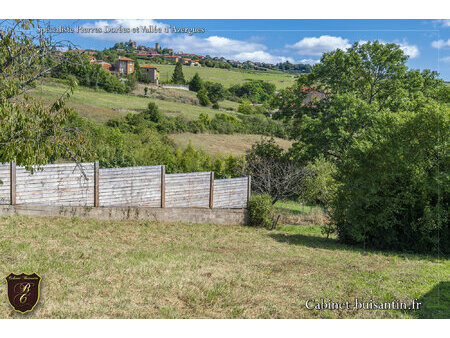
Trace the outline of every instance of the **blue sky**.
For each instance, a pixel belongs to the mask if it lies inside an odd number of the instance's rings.
[[[246,60],[276,63],[288,60],[292,62],[313,64],[319,61],[322,53],[338,48],[346,48],[355,41],[379,40],[387,43],[396,42],[409,55],[408,66],[415,69],[429,69],[438,71],[444,80],[450,81],[450,20],[275,20],[216,20],[124,19],[100,19],[96,20],[49,20],[52,26],[95,28],[102,28],[102,33],[68,33],[61,36],[70,40],[81,48],[105,49],[119,42],[133,40],[142,45],[153,46],[156,41],[163,47],[172,48],[176,51],[188,52],[214,56],[223,56],[227,58],[242,61]],[[137,28],[145,26],[188,28],[204,28],[204,33],[195,33],[191,35],[183,32],[173,33],[135,33],[105,33],[105,26],[112,27]]]

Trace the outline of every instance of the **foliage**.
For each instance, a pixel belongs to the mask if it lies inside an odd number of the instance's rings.
[[[267,194],[252,195],[249,202],[248,213],[249,217],[248,224],[251,226],[257,227],[272,228],[274,221],[274,208],[272,202],[272,197]]]
[[[225,89],[222,84],[221,84],[217,82],[206,81],[204,84],[209,99],[213,104],[223,100],[225,99],[225,95],[226,93]]]
[[[203,82],[198,73],[195,73],[195,74],[189,83],[189,90],[192,91],[197,92],[201,89],[203,88]]]
[[[242,84],[238,84],[231,86],[228,90],[231,96],[234,97],[244,99],[254,103],[262,103],[271,99],[275,92],[276,86],[272,83],[265,82],[261,80],[251,80],[253,81],[248,81]]]
[[[59,158],[70,158],[77,161],[84,152],[85,141],[78,131],[67,126],[69,120],[74,112],[65,106],[65,101],[73,92],[76,82],[72,82],[66,92],[54,102],[47,106],[27,94],[27,90],[33,85],[35,80],[47,75],[56,68],[63,65],[71,60],[71,56],[63,56],[58,59],[55,58],[56,45],[63,46],[63,42],[55,41],[53,37],[39,31],[41,27],[39,21],[21,20],[4,20],[0,24],[0,163],[16,160],[17,164],[26,166],[46,164]]]
[[[428,99],[442,99],[444,82],[437,78],[437,72],[408,70],[405,64],[407,57],[397,44],[383,44],[376,41],[363,44],[355,43],[348,51],[337,50],[323,55],[320,63],[313,66],[311,73],[299,77],[297,86],[281,91],[274,102],[279,109],[275,117],[295,121],[292,136],[296,141],[293,153],[297,159],[310,160],[322,154],[336,161],[341,161],[347,149],[355,142],[362,131],[371,127],[376,116],[383,111],[399,112],[408,110],[413,111]],[[321,100],[306,101],[313,94],[320,94]]]
[[[185,84],[185,80],[182,68],[182,66],[181,62],[177,62],[176,66],[175,66],[173,74],[171,79],[172,83],[177,84]]]
[[[199,101],[202,106],[207,106],[210,104],[210,100],[208,96],[208,93],[206,89],[202,88],[197,93],[197,97]]]
[[[448,211],[449,205],[449,177],[450,157],[445,151],[450,135],[449,112],[447,107],[434,103],[426,105],[415,112],[383,113],[379,115],[373,128],[364,132],[359,141],[352,145],[344,161],[338,165],[339,175],[341,183],[337,191],[337,196],[333,204],[333,219],[338,228],[339,238],[346,243],[357,243],[380,249],[443,253],[449,254],[450,242]]]
[[[251,102],[247,100],[242,100],[238,108],[238,112],[242,114],[249,115],[253,114],[254,113],[253,106]]]
[[[301,195],[302,200],[309,204],[318,205],[328,208],[335,194],[338,184],[335,177],[336,173],[336,167],[334,163],[327,160],[322,156],[307,165],[307,167],[309,174],[305,179],[303,185]]]
[[[75,76],[79,84],[87,87],[100,88],[108,92],[123,93],[130,92],[133,88],[135,82],[133,77],[131,77],[124,83],[117,77],[113,75],[107,70],[103,69],[100,64],[94,64],[90,62],[88,55],[79,53],[74,51],[67,51],[64,55],[64,57],[70,59],[71,61],[62,64],[54,68],[51,74],[53,77],[69,79],[71,76]]]

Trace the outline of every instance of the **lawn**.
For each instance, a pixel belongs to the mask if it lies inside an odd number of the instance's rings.
[[[425,256],[371,251],[367,252],[340,244],[334,239],[326,239],[320,233],[320,227],[285,226],[275,231],[238,226],[221,226],[202,224],[163,224],[144,221],[107,221],[57,218],[2,217],[0,221],[0,273],[5,276],[12,272],[38,273],[42,277],[41,298],[33,312],[23,315],[14,312],[7,301],[5,284],[1,289],[0,318],[243,318],[388,318],[449,317],[449,295],[450,265],[448,260]],[[425,303],[422,311],[377,310],[307,310],[304,303],[309,299],[341,301],[351,301],[356,297],[366,300],[387,301],[417,299]]]
[[[196,119],[201,113],[205,113],[212,117],[219,112],[223,111],[191,104],[134,95],[116,94],[84,87],[78,87],[73,95],[68,101],[68,105],[74,108],[81,116],[91,118],[99,123],[103,123],[113,118],[118,118],[124,116],[130,112],[140,112],[145,109],[150,101],[155,102],[163,113],[173,116],[176,115],[182,115],[190,119]],[[33,89],[30,93],[36,97],[41,99],[46,103],[52,103],[62,95],[67,90],[67,86],[59,81],[49,81],[47,80],[42,83],[38,84],[36,89]],[[235,107],[236,103],[231,103],[228,101],[223,104],[223,107]]]
[[[239,155],[243,155],[252,145],[261,140],[262,136],[261,135],[247,134],[205,134],[184,133],[172,134],[170,136],[178,147],[186,148],[190,139],[193,145],[196,149],[200,149],[209,154],[218,154],[216,153]],[[279,138],[274,138],[277,144],[284,149],[289,149],[292,143],[293,142]]]
[[[261,80],[275,84],[277,89],[282,89],[293,85],[295,81],[295,76],[284,72],[276,71],[260,71],[230,70],[217,68],[201,67],[191,67],[183,66],[183,72],[186,80],[188,81],[198,72],[201,78],[206,81],[218,82],[222,84],[227,88],[233,85],[242,83],[249,80]],[[175,65],[151,64],[156,67],[160,73],[160,80],[166,82],[171,79]],[[145,63],[143,60],[141,63]]]

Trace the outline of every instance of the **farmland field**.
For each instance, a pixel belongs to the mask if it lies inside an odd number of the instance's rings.
[[[200,77],[204,80],[209,81],[218,82],[222,84],[227,88],[235,84],[240,84],[249,80],[263,80],[275,84],[278,90],[293,85],[295,79],[294,75],[282,72],[274,71],[255,71],[233,70],[229,70],[216,68],[202,67],[193,67],[183,66],[183,72],[186,80],[190,80],[198,71]],[[141,60],[140,63],[148,63],[156,67],[160,73],[160,80],[166,82],[171,78],[175,65],[154,64]]]
[[[450,260],[435,257],[372,251],[365,252],[361,249],[340,244],[334,238],[326,239],[317,226],[284,226],[275,231],[239,226],[222,226],[203,224],[164,224],[145,221],[108,221],[56,218],[0,217],[0,274],[5,276],[12,272],[38,273],[42,278],[40,300],[34,311],[24,315],[14,312],[7,301],[6,287],[1,288],[0,318],[260,318],[394,318],[449,317],[449,298]],[[414,297],[424,304],[420,311],[390,310],[310,310],[305,307],[307,299],[342,301],[353,301],[355,297],[367,301],[390,302],[397,300],[407,301]]]
[[[182,115],[190,119],[196,119],[201,113],[205,113],[212,117],[219,112],[223,111],[191,104],[158,99],[151,97],[111,93],[84,87],[78,87],[68,102],[68,105],[74,108],[81,116],[91,118],[97,122],[103,123],[110,119],[117,118],[124,116],[130,112],[140,112],[145,109],[150,101],[155,102],[163,113],[171,116],[178,115]],[[67,89],[67,85],[60,81],[47,80],[42,83],[38,84],[36,89],[30,91],[31,94],[47,103],[53,102],[63,94]],[[222,107],[232,109],[236,107],[236,103],[228,101],[222,102]],[[194,95],[191,93],[185,92],[185,95]]]
[[[226,134],[205,134],[183,133],[171,134],[170,137],[174,140],[176,145],[184,149],[188,145],[188,141],[191,140],[194,147],[210,154],[222,153],[225,154],[243,155],[253,144],[261,140],[262,136],[260,135],[244,134],[234,134],[230,135]],[[279,138],[274,138],[277,144],[284,149],[288,149],[293,142]]]

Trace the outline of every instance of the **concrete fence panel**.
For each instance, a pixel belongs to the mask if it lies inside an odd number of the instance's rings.
[[[148,166],[146,167],[134,167],[122,168],[100,169],[99,188],[99,198],[100,206],[124,206],[129,205],[136,206],[157,207],[161,207],[161,178],[162,170],[161,166]]]
[[[94,178],[94,163],[83,163],[79,164],[69,163],[67,164],[52,164],[44,166],[40,169],[36,169],[33,174],[22,167],[16,167],[16,182],[15,186],[16,196],[16,204],[64,205],[69,206],[93,206]]]
[[[209,208],[210,194],[210,188],[211,172],[199,172],[197,173],[169,174],[165,175],[165,198],[166,207],[198,207]]]
[[[214,208],[247,208],[247,196],[248,180],[247,176],[242,178],[220,179],[214,181]]]

